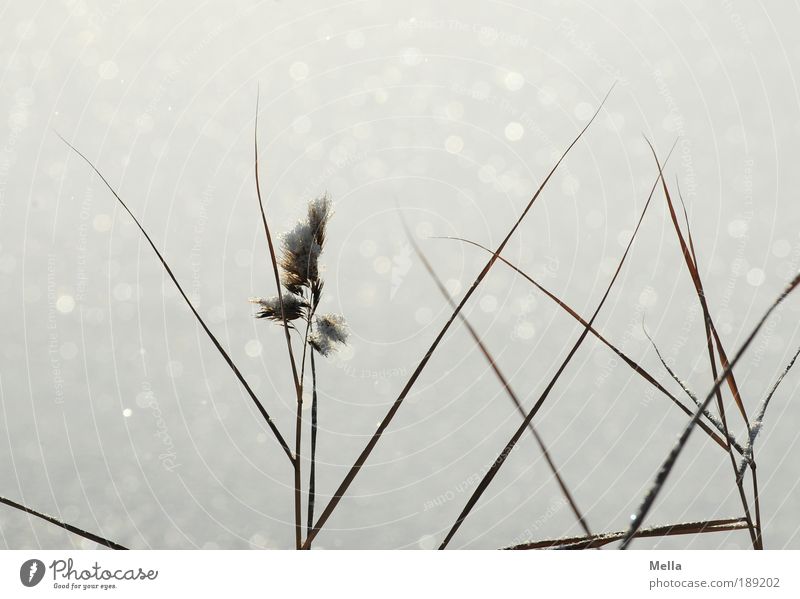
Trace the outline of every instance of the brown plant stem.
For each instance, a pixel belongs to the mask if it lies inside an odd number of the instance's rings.
[[[307,535],[313,526],[315,502],[316,454],[317,433],[318,417],[318,409],[317,386],[316,372],[314,355],[315,351],[312,347],[310,354],[310,359],[312,378],[312,393],[311,426],[310,467],[309,472],[308,504]]]

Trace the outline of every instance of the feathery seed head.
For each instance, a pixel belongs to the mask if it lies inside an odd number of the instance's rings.
[[[317,242],[308,221],[299,221],[293,229],[282,236],[282,253],[280,259],[280,265],[283,270],[283,282],[286,289],[293,293],[299,293],[303,288],[308,286],[319,278],[318,261],[322,248]]]
[[[312,233],[317,244],[322,248],[324,245],[327,225],[332,215],[332,203],[327,193],[309,202],[307,212],[307,219]]]
[[[269,298],[251,298],[249,301],[260,306],[255,315],[256,318],[266,318],[278,322],[283,322],[280,299],[277,295]],[[291,293],[283,293],[283,307],[287,322],[298,319],[303,315],[303,311],[308,305],[303,299]]]
[[[328,356],[341,345],[346,344],[349,334],[344,318],[338,314],[326,314],[315,317],[315,329],[309,338],[309,344],[319,353],[324,356]]]

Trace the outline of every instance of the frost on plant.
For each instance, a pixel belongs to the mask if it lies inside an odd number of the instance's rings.
[[[274,296],[269,298],[251,298],[250,302],[258,305],[259,308],[255,315],[256,318],[266,318],[278,322],[283,322],[283,314],[280,300],[278,296]],[[306,301],[301,297],[291,293],[284,293],[282,297],[283,301],[283,309],[287,321],[293,321],[303,316],[303,310],[309,306]]]
[[[310,346],[323,356],[327,356],[337,349],[338,344],[346,344],[349,333],[345,322],[343,316],[336,314],[324,314],[326,315],[317,316],[315,320],[316,328],[309,338],[309,342]]]
[[[292,229],[281,236],[281,244],[278,262],[281,272],[281,281],[285,291],[282,295],[283,309],[279,296],[251,299],[259,308],[254,316],[282,323],[285,317],[287,323],[301,319],[306,322],[307,330],[305,338],[311,349],[324,356],[328,356],[340,346],[346,343],[348,333],[344,318],[338,314],[315,315],[324,286],[319,259],[325,245],[327,225],[332,215],[332,201],[325,194],[308,202],[306,215]]]

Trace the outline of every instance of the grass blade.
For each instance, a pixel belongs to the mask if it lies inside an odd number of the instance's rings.
[[[204,331],[246,391],[286,455],[293,462],[293,458],[287,443],[263,405],[257,397],[231,358],[201,317],[181,286],[170,267],[145,229],[116,191],[98,169],[85,155],[59,134],[56,135],[73,151],[88,164],[114,196],[118,202],[133,220],[155,253],[162,266],[178,290],[181,296]]]
[[[716,378],[716,362],[713,357],[714,345],[712,337],[716,340],[717,350],[720,355],[720,360],[723,365],[723,369],[727,369],[728,360],[719,338],[712,318],[708,308],[706,296],[697,265],[693,241],[690,248],[687,244],[680,227],[674,205],[655,150],[649,139],[645,138],[659,169],[662,185],[671,219],[679,242],[682,254],[696,291],[703,313],[706,330],[708,348],[711,358],[711,365],[714,378]],[[748,418],[731,370],[727,381],[737,405],[746,423]],[[725,424],[724,414],[720,415]],[[691,236],[690,229],[687,235]]]
[[[127,550],[127,547],[98,535],[84,530],[73,525],[64,522],[4,497],[0,497],[0,503],[34,516],[64,529],[72,533],[114,550]]]
[[[359,455],[328,503],[307,538],[305,546],[310,543],[327,521],[378,442],[426,366],[434,352],[465,304],[472,296],[493,266],[513,234],[520,225],[561,163],[594,121],[612,90],[609,90],[596,112],[558,159],[501,243],[476,278],[432,343],[363,450]]]
[[[660,526],[639,530],[636,534],[636,538],[647,538],[734,531],[748,528],[745,518],[732,518],[699,522],[684,523]],[[575,537],[546,540],[525,543],[506,548],[508,550],[555,549],[595,549],[622,539],[627,531],[619,531],[583,537]]]

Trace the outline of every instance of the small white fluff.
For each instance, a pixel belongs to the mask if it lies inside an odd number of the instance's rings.
[[[346,344],[349,334],[347,326],[343,316],[336,314],[326,314],[315,317],[315,329],[309,338],[309,344],[319,353],[324,356],[328,356],[341,345]]]

